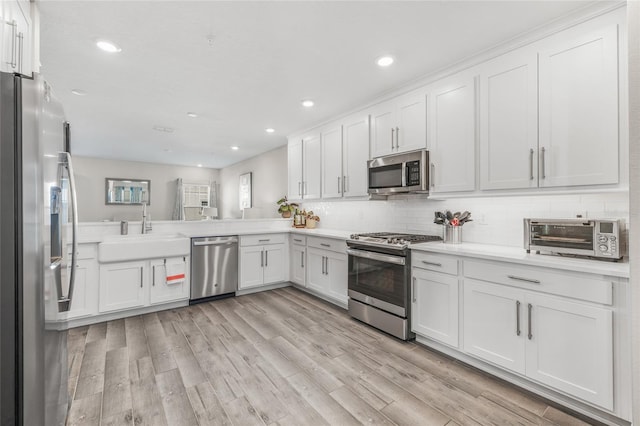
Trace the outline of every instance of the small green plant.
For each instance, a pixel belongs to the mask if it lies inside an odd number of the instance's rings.
[[[284,197],[277,201],[278,206],[278,211],[282,216],[286,218],[290,217],[292,213],[296,210],[299,205],[299,204],[291,202],[288,201],[287,196],[284,196]]]

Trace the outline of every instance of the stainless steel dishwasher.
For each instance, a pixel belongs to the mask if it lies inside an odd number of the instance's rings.
[[[217,298],[234,295],[238,285],[238,236],[212,236],[210,237],[192,238],[191,255],[191,289],[190,304],[197,303],[213,298]]]

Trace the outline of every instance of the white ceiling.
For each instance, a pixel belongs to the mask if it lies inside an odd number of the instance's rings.
[[[379,95],[593,2],[575,1],[443,1],[314,2],[174,1],[44,1],[38,1],[41,17],[41,71],[63,103],[72,126],[72,148],[77,155],[149,162],[221,168],[285,144],[287,135],[362,105]],[[95,48],[96,40],[106,38],[122,47],[121,53],[109,54]],[[397,62],[386,70],[375,66],[375,59],[382,54],[392,54]],[[315,100],[316,106],[307,110],[299,104],[304,97]],[[174,128],[172,134],[153,130],[154,126]],[[72,95],[71,89],[85,90],[86,96]],[[277,129],[272,135],[264,132],[268,126]],[[198,118],[187,117],[186,112],[197,112]],[[229,149],[234,145],[241,147],[237,152]]]

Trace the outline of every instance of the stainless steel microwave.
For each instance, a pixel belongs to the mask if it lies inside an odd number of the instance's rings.
[[[390,155],[376,158],[372,160],[368,161],[368,193],[378,195],[389,195],[403,193],[428,193],[429,185],[428,167],[429,161],[429,153],[426,149],[404,153]]]
[[[599,259],[618,260],[622,258],[626,250],[626,241],[624,229],[624,222],[620,220],[556,219],[524,219],[524,245],[528,253],[532,251],[591,257]]]

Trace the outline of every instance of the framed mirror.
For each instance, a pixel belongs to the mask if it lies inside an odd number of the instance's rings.
[[[133,179],[125,178],[105,178],[105,205],[139,205],[143,203],[150,204],[150,180]]]

